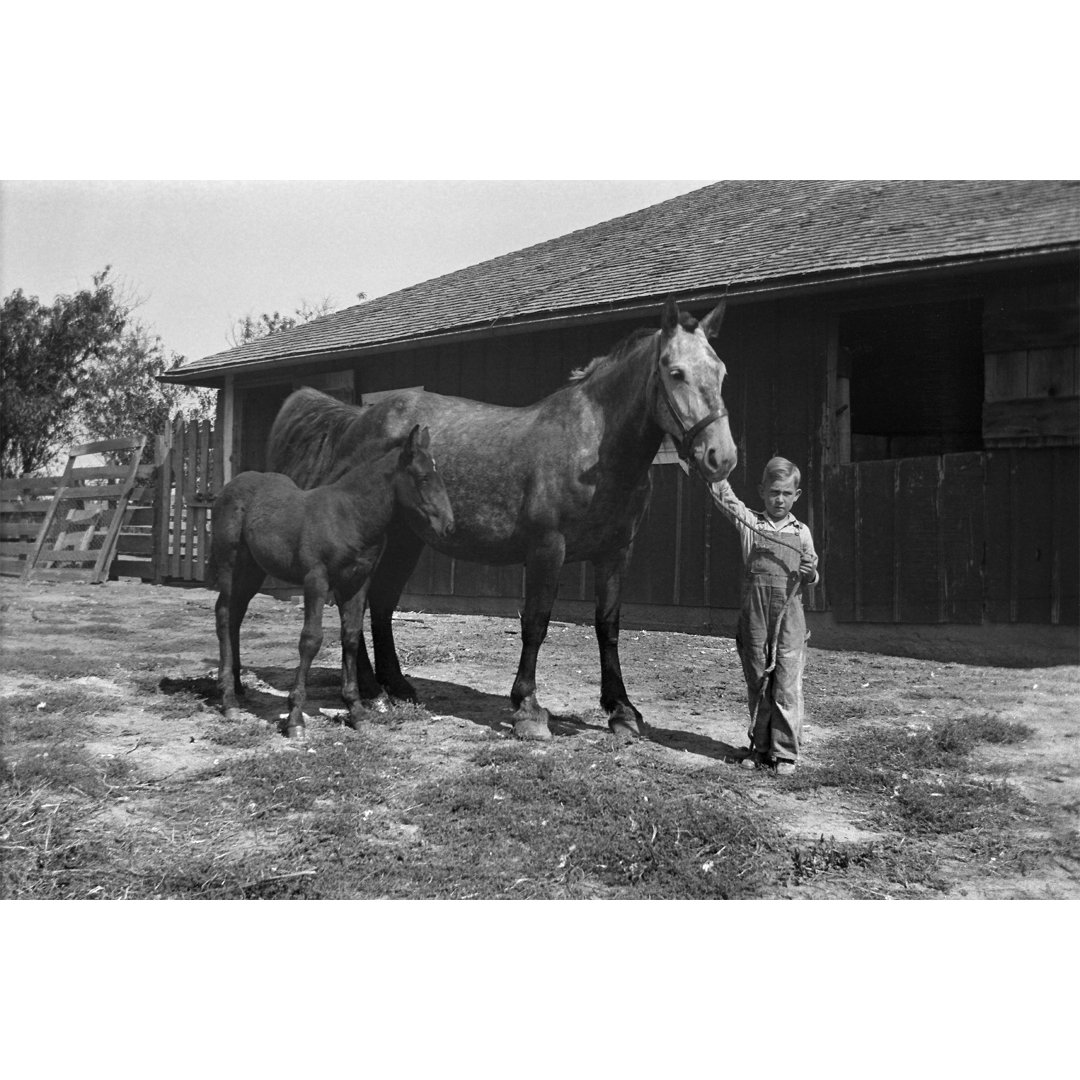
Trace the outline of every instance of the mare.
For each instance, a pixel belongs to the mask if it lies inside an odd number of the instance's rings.
[[[268,439],[269,466],[289,475],[303,488],[322,482],[373,456],[415,422],[428,425],[440,446],[443,478],[455,509],[456,531],[447,535],[415,534],[398,522],[391,523],[388,550],[374,573],[369,595],[376,680],[395,698],[415,701],[415,691],[401,672],[392,632],[391,616],[425,542],[451,557],[491,564],[525,564],[525,593],[521,619],[522,651],[511,695],[515,735],[522,738],[550,739],[549,714],[536,700],[535,670],[564,562],[589,560],[595,569],[595,626],[601,666],[601,701],[613,733],[644,735],[642,716],[626,695],[618,652],[621,591],[636,532],[651,498],[650,466],[666,433],[673,438],[681,455],[710,483],[726,478],[736,465],[736,451],[721,393],[726,368],[709,343],[723,318],[724,300],[699,322],[670,299],[663,305],[659,329],[640,328],[545,399],[526,407],[504,407],[418,390],[404,390],[363,408],[343,404],[308,387],[297,390],[282,404]]]
[[[280,473],[243,472],[228,483],[214,502],[212,519],[211,580],[216,577],[219,593],[215,613],[219,650],[218,684],[226,718],[237,718],[237,696],[244,693],[240,677],[239,630],[248,606],[268,574],[289,583],[304,585],[304,622],[299,644],[300,662],[288,701],[290,710],[281,730],[291,738],[304,738],[307,672],[322,643],[322,613],[328,594],[332,593],[340,611],[342,631],[342,693],[351,727],[364,719],[363,700],[386,700],[372,673],[361,631],[370,576],[384,550],[392,518],[440,537],[451,534],[455,522],[446,489],[430,454],[430,432],[417,423],[400,443],[374,460],[352,468],[332,484],[304,491]]]

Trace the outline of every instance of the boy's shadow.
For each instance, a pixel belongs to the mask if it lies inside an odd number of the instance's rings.
[[[662,728],[649,724],[648,730],[651,741],[674,751],[692,753],[730,764],[735,764],[747,755],[745,748],[737,748],[725,742],[692,732]]]

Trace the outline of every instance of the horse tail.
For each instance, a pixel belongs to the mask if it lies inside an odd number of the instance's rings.
[[[290,395],[282,405],[273,423],[267,442],[267,470],[286,474],[303,490],[331,482],[347,469],[349,452],[361,441],[362,435],[358,428],[364,412],[356,406],[348,405],[309,387],[303,387]]]

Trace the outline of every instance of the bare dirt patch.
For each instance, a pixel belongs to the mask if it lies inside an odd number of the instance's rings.
[[[338,639],[332,611],[310,686],[308,744],[293,747],[275,732],[295,663],[301,614],[295,602],[256,597],[243,628],[249,722],[226,725],[215,704],[214,593],[134,584],[26,586],[0,581],[0,707],[3,711],[5,896],[465,896],[1080,897],[1080,667],[1014,669],[812,649],[806,675],[807,719],[803,762],[793,782],[734,767],[745,740],[745,694],[732,640],[624,629],[621,650],[627,687],[650,727],[650,738],[625,745],[611,738],[601,709],[593,629],[554,621],[537,670],[541,700],[553,713],[554,741],[541,746],[513,741],[507,698],[520,647],[516,622],[489,617],[400,612],[394,625],[404,666],[424,706],[396,709],[355,732],[341,725],[338,685]]]

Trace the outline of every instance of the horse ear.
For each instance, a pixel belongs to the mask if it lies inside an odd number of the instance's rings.
[[[425,426],[420,431],[417,442],[420,449],[427,451],[430,446],[431,440],[429,428]]]
[[[674,297],[669,296],[666,300],[662,312],[661,324],[662,330],[666,335],[672,333],[679,324],[679,312],[677,304]]]
[[[701,321],[699,325],[709,339],[716,336],[723,320],[726,308],[726,298],[723,298],[713,310],[708,313]]]

